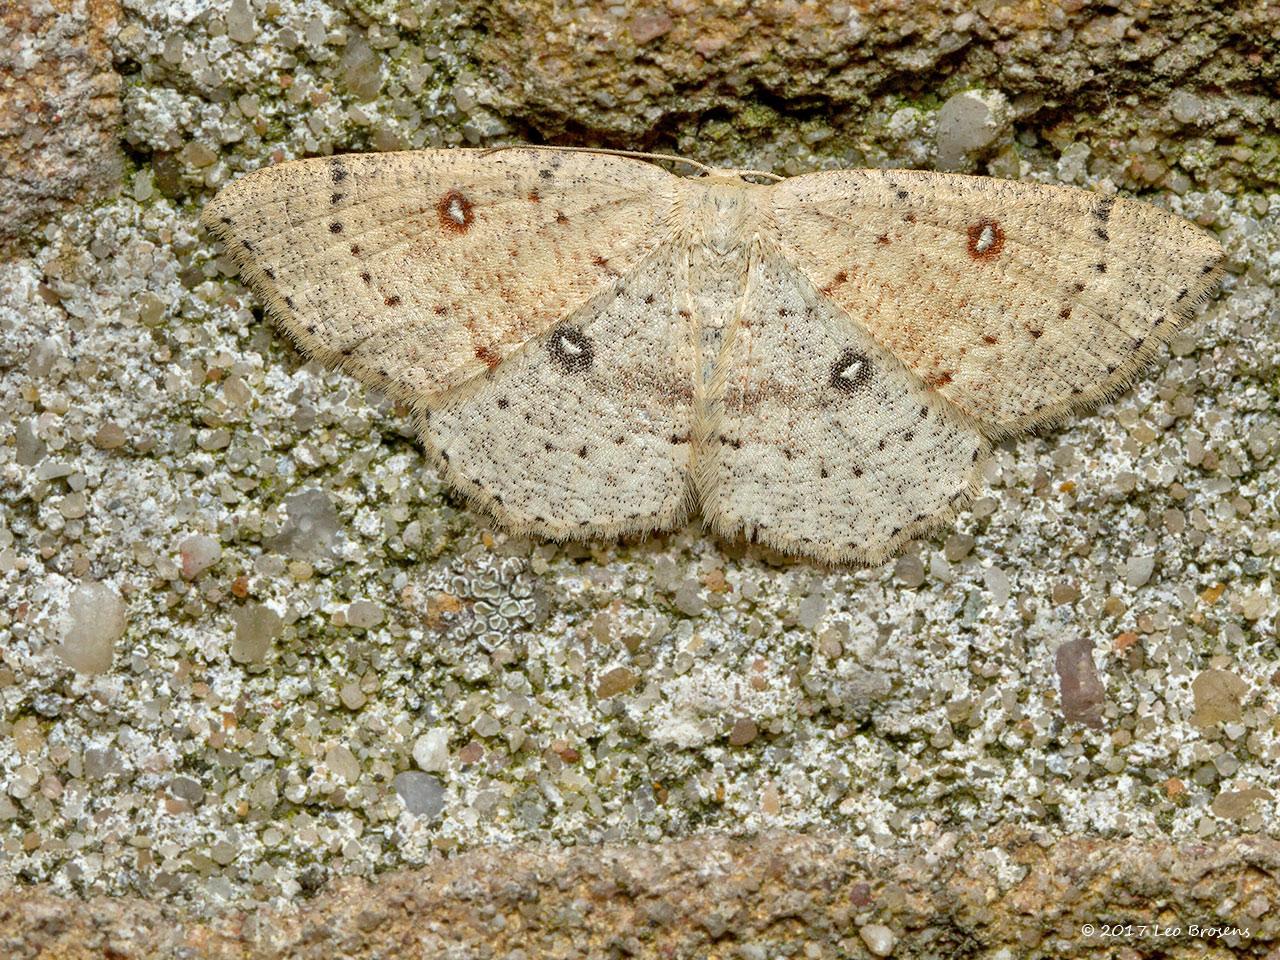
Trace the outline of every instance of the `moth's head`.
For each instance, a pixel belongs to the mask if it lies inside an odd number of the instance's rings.
[[[766,172],[747,169],[727,168],[712,168],[700,179],[709,184],[718,184],[740,186],[758,186],[780,181],[785,178]]]

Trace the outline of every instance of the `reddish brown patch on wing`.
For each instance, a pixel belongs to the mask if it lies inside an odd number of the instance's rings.
[[[1004,246],[1005,234],[996,220],[984,218],[970,225],[967,230],[967,248],[970,257],[976,261],[990,261],[998,256]]]
[[[1072,307],[1068,306],[1061,309],[1058,315],[1060,319],[1068,319],[1071,315],[1071,308]]]
[[[880,235],[876,238],[876,243],[880,245],[890,245],[891,240],[887,232]]]
[[[826,296],[832,295],[837,288],[847,282],[849,278],[847,272],[842,270],[836,273],[830,282],[824,287],[819,291]]]
[[[603,268],[608,267],[608,260],[600,255],[594,255],[592,258],[593,265]]]
[[[908,223],[913,224],[917,222],[917,216],[913,213],[908,213],[904,215],[903,220]]]
[[[993,345],[999,342],[998,338],[994,336],[990,335],[982,335],[982,341],[986,344]]]
[[[541,198],[537,190],[534,190],[529,193],[527,198],[530,202],[535,203],[540,203]]]
[[[446,232],[456,234],[463,234],[467,232],[474,220],[473,205],[463,194],[455,189],[445,194],[438,203],[436,208],[440,224]]]
[[[555,218],[555,222],[559,224],[565,224],[569,222],[569,218],[562,211],[558,211]]]
[[[489,347],[485,346],[478,346],[474,349],[476,358],[483,362],[491,369],[497,366],[501,361],[501,357]]]
[[[926,385],[931,389],[937,389],[952,382],[953,376],[953,371],[946,370],[939,373],[931,375],[925,378]]]

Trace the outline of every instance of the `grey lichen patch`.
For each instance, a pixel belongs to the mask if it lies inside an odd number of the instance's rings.
[[[844,12],[839,43],[878,54],[841,81],[867,113],[786,99],[813,90],[784,55],[760,61],[776,92],[742,124],[677,118],[663,132],[690,154],[793,173],[822,166],[933,164],[939,108],[967,85],[932,70],[934,45],[980,66],[1008,41],[998,88],[1010,100],[1012,140],[978,163],[1015,162],[1022,177],[1134,191],[1216,232],[1229,254],[1224,291],[1146,380],[1097,414],[995,451],[982,496],[952,532],[913,546],[908,563],[861,571],[819,569],[740,544],[724,546],[691,528],[650,540],[562,547],[499,535],[446,493],[412,440],[408,413],[342,376],[305,363],[265,324],[226,256],[196,230],[196,204],[236,171],[282,157],[374,146],[492,142],[502,124],[571,116],[595,132],[664,117],[660,101],[575,101],[586,114],[556,113],[540,93],[524,99],[471,53],[473,7],[247,3],[186,16],[176,3],[131,12],[115,43],[128,80],[125,138],[140,165],[125,197],[51,222],[31,257],[0,264],[0,872],[5,882],[214,905],[295,899],[337,874],[374,874],[490,843],[661,840],[700,831],[835,830],[869,850],[927,846],[1009,824],[1049,835],[1208,840],[1269,830],[1280,788],[1275,656],[1280,299],[1280,194],[1242,189],[1266,181],[1275,150],[1243,118],[1249,90],[1192,86],[1150,116],[1123,99],[1097,112],[1053,106],[1098,63],[1127,71],[1110,52],[1140,26],[1109,21],[1088,31],[1043,91],[1014,67],[1049,62],[1036,33],[974,13],[912,33]],[[77,590],[92,582],[120,597],[124,624],[104,673],[77,672],[62,656]],[[1103,694],[1094,727],[1063,715],[1056,652],[1086,637]],[[694,53],[726,75],[734,46],[709,32]],[[655,58],[681,40],[680,22],[636,48]],[[1246,71],[1235,42],[1201,69]],[[877,94],[908,69],[929,91]],[[1225,160],[1228,140],[1255,152]],[[698,130],[722,132],[704,153]]]

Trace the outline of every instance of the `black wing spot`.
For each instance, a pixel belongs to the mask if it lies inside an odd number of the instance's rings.
[[[853,394],[864,387],[870,382],[874,368],[872,362],[864,353],[850,348],[845,348],[830,367],[829,385],[846,394]]]
[[[329,231],[334,234],[338,234],[342,232],[343,226],[341,222],[334,221],[329,224]]]
[[[1115,202],[1115,197],[1106,197],[1093,210],[1093,215],[1101,222],[1105,224],[1108,220]]]
[[[340,183],[346,179],[348,174],[341,162],[334,160],[331,165],[331,171],[332,179],[335,184]]]
[[[1094,232],[1096,236],[1104,242],[1109,241],[1109,234],[1104,228],[1095,228]]]
[[[581,373],[590,370],[594,357],[594,345],[592,340],[579,330],[571,327],[564,327],[554,332],[549,340],[548,349],[553,362],[562,373]]]

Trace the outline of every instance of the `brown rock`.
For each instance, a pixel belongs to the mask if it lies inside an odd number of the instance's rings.
[[[646,11],[638,14],[632,19],[629,29],[632,37],[638,45],[646,44],[668,33],[672,28],[674,24],[670,16],[663,12],[650,12]]]
[[[465,851],[422,867],[368,879],[342,876],[299,909],[294,906],[241,908],[200,902],[184,906],[137,898],[63,899],[46,888],[22,884],[0,895],[0,942],[21,945],[20,955],[56,958],[126,955],[118,950],[87,950],[85,944],[131,944],[129,956],[328,960],[340,935],[343,958],[401,955],[409,942],[421,956],[609,956],[618,944],[637,944],[634,956],[746,956],[748,945],[772,957],[800,939],[819,944],[858,943],[849,955],[866,956],[856,931],[874,924],[893,932],[895,960],[961,956],[1051,956],[1064,960],[1099,956],[1096,942],[1078,934],[1082,926],[1116,912],[1147,924],[1163,916],[1202,916],[1206,905],[1235,904],[1213,922],[1242,928],[1246,952],[1207,952],[1196,939],[1172,940],[1160,957],[1264,956],[1280,933],[1280,840],[1264,836],[1232,838],[1214,844],[1066,838],[1048,844],[1043,837],[1011,831],[963,835],[926,859],[915,844],[871,854],[847,834],[768,833],[752,838],[701,836],[642,845],[519,846]],[[733,912],[730,923],[705,922],[728,904]]]
[[[119,0],[54,0],[38,5],[21,1],[0,4],[0,256],[42,220],[64,208],[109,192],[119,184],[123,167],[117,136],[120,119],[120,78],[112,68],[108,41],[120,16]]]
[[[1095,728],[1102,727],[1102,713],[1105,700],[1105,689],[1097,672],[1092,655],[1092,642],[1086,638],[1081,638],[1061,644],[1056,653],[1055,664],[1059,679],[1063,715],[1068,721],[1084,723]]]
[[[599,699],[605,699],[622,693],[632,688],[638,681],[638,676],[626,667],[617,667],[608,671],[599,677],[597,685],[596,694]]]
[[[1244,788],[1246,789],[1223,791],[1215,798],[1211,805],[1212,812],[1221,818],[1236,820],[1242,819],[1251,812],[1256,802],[1269,800],[1273,797],[1270,791],[1260,788]]]
[[[1196,708],[1190,722],[1202,729],[1210,728],[1220,722],[1237,722],[1242,716],[1241,701],[1249,689],[1248,683],[1229,671],[1214,669],[1208,669],[1201,672],[1191,684]]]
[[[749,718],[739,717],[734,722],[728,739],[731,746],[743,746],[749,744],[756,738],[758,731],[756,723]]]
[[[114,450],[123,446],[127,439],[124,429],[114,422],[108,421],[97,430],[93,437],[93,444],[102,450]]]

